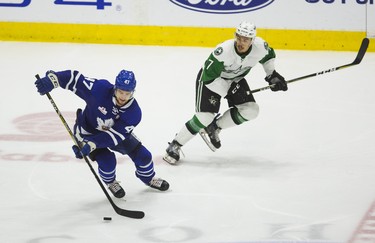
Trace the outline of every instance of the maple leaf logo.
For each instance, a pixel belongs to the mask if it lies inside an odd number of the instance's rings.
[[[104,120],[100,118],[97,118],[97,123],[98,125],[96,129],[100,130],[101,131],[106,131],[110,129],[114,124],[114,123],[113,119],[108,119]]]

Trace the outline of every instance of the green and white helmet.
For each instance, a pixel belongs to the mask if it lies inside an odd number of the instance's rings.
[[[248,37],[254,39],[256,36],[256,26],[250,22],[244,21],[240,23],[236,30],[236,33],[241,36]]]

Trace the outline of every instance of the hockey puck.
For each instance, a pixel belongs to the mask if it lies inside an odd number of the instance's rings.
[[[103,220],[108,221],[112,220],[112,218],[110,217],[103,217]]]

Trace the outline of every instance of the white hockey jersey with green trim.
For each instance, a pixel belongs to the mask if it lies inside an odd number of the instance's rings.
[[[204,65],[201,81],[206,84],[213,82],[215,79],[220,78],[230,81],[238,81],[248,74],[252,67],[254,67],[257,63],[261,63],[267,75],[271,74],[275,68],[274,65],[274,60],[276,56],[274,51],[261,37],[256,37],[249,51],[245,54],[239,54],[236,52],[234,39],[228,40],[218,45],[206,61]]]

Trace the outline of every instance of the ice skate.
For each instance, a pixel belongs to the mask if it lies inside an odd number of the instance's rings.
[[[221,147],[221,142],[219,136],[219,134],[221,130],[221,128],[217,126],[216,121],[217,120],[215,117],[214,121],[205,128],[200,130],[199,133],[208,146],[212,151],[217,151],[215,150]]]
[[[170,144],[169,142],[169,146],[167,147],[165,157],[164,155],[163,160],[169,163],[170,164],[175,165],[180,159],[180,153],[182,153],[181,148],[182,144],[181,146],[177,141],[173,140]]]
[[[157,189],[161,191],[165,191],[169,189],[169,183],[166,181],[160,178],[155,178],[155,177],[150,181],[149,186],[152,188]]]
[[[117,182],[116,180],[111,183],[107,184],[108,188],[111,192],[116,198],[121,198],[125,196],[125,192],[123,188],[121,186],[118,181]]]

